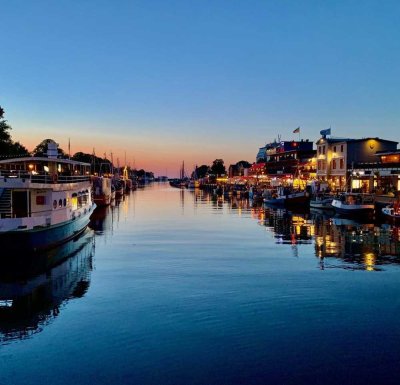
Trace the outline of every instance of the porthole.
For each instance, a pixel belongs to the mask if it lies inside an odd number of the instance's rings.
[[[63,205],[62,199],[59,199],[58,205],[60,206],[58,207],[62,207],[62,203]]]
[[[63,204],[63,206],[66,207],[67,203],[67,201],[64,197]]]

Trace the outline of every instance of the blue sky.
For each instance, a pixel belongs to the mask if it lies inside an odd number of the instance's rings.
[[[285,139],[298,138],[291,132],[300,125],[302,138],[317,139],[319,131],[331,126],[333,135],[354,137],[377,136],[399,141],[400,81],[400,2],[394,1],[91,1],[10,1],[0,0],[1,18],[0,104],[6,111],[6,117],[13,128],[12,137],[31,148],[45,138],[54,138],[65,150],[70,136],[72,151],[91,151],[94,147],[98,155],[112,152],[123,161],[125,151],[129,162],[162,173],[177,174],[182,159],[189,165],[209,163],[216,158],[223,158],[227,164],[243,159],[253,161],[258,147],[280,135]]]

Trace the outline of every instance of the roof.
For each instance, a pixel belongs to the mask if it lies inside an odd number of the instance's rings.
[[[400,149],[396,149],[398,150],[388,151],[378,151],[374,154],[378,156],[389,155],[395,155],[400,154]]]
[[[19,158],[11,158],[3,160],[0,160],[0,164],[16,163],[31,162],[39,161],[42,162],[52,162],[69,164],[73,165],[77,165],[90,166],[90,163],[81,162],[73,160],[67,159],[54,158],[42,157],[23,157]]]
[[[317,144],[322,140],[326,141],[328,143],[348,142],[360,142],[370,140],[375,140],[381,142],[392,143],[399,144],[397,143],[399,142],[385,139],[382,139],[378,137],[369,137],[357,139],[347,138],[341,138],[335,137],[327,138],[321,137],[321,138],[317,140],[316,144]]]

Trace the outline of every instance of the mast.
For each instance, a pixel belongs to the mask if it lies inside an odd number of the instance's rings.
[[[183,180],[185,176],[184,162],[183,160],[182,167],[180,173],[180,179],[181,179]]]

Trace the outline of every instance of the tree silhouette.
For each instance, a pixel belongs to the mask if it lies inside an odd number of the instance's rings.
[[[34,157],[35,156],[42,157],[44,156],[47,156],[48,144],[54,142],[56,142],[52,139],[44,139],[43,141],[36,146],[32,153]],[[60,148],[58,148],[58,158],[66,158],[68,157],[66,153]]]
[[[28,151],[23,145],[18,142],[13,141],[9,132],[11,129],[11,127],[4,118],[4,110],[0,105],[0,157],[5,157],[25,155],[29,155]]]
[[[223,159],[217,159],[215,160],[214,160],[212,165],[211,168],[211,173],[217,176],[225,175],[226,173],[226,168],[225,168]]]

